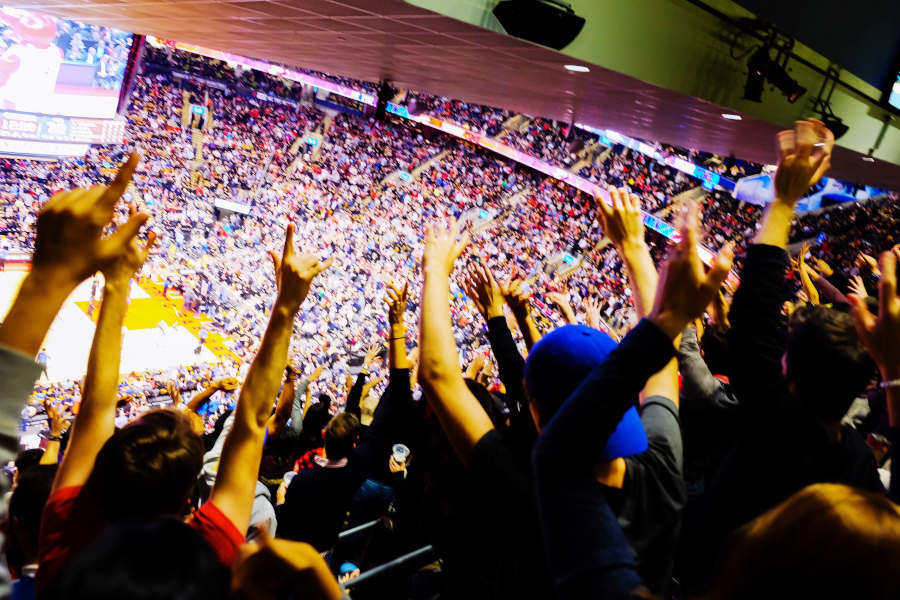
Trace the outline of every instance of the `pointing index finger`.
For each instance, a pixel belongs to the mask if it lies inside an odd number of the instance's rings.
[[[108,187],[106,191],[101,197],[101,202],[108,208],[112,208],[124,193],[132,179],[135,170],[139,162],[139,156],[137,152],[132,152],[127,160],[119,169],[113,181]]]

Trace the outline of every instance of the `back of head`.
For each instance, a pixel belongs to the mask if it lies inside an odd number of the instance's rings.
[[[325,430],[325,437],[324,446],[326,455],[329,460],[339,460],[348,456],[354,448],[360,428],[360,423],[356,416],[342,411],[330,419]]]
[[[53,480],[57,471],[57,465],[35,465],[18,473],[18,484],[9,501],[8,514],[8,536],[6,544],[7,562],[11,568],[18,570],[28,561],[36,561],[39,529],[43,509],[49,497]]]
[[[40,448],[32,448],[20,452],[16,457],[14,463],[16,468],[16,472],[20,474],[32,467],[37,466],[40,462],[44,454],[44,450]]]
[[[545,335],[532,349],[527,358],[524,371],[525,386],[530,400],[534,405],[538,414],[538,424],[542,427],[547,424],[556,412],[592,370],[604,361],[609,353],[616,347],[616,343],[605,333],[582,325],[567,325],[556,329]]]
[[[302,453],[312,449],[321,447],[323,443],[321,431],[326,427],[331,417],[329,410],[331,405],[330,398],[324,395],[329,400],[324,402],[321,396],[320,401],[311,405],[307,411],[303,419],[303,424],[300,436],[300,443],[299,452]]]
[[[603,363],[617,344],[605,333],[583,325],[566,325],[547,333],[532,349],[525,363],[524,376],[526,392],[537,427],[544,427],[593,369]],[[637,410],[632,406],[624,415],[617,428],[609,438],[600,458],[606,460],[637,454],[647,449],[648,442]]]
[[[203,439],[193,430],[191,420],[182,412],[168,409],[148,412],[116,432],[106,442],[99,452],[92,472],[86,485],[90,497],[98,502],[103,516],[109,521],[155,518],[166,515],[180,515],[186,510],[188,498],[195,485],[202,466],[204,450]]]
[[[55,596],[61,600],[118,600],[124,598],[132,600],[167,600],[173,598],[184,600],[215,600],[228,598],[229,573],[208,543],[191,527],[175,519],[164,519],[156,521],[137,523],[123,523],[111,526],[88,546],[74,555],[59,576]]]
[[[797,399],[810,417],[823,420],[839,420],[844,416],[853,400],[863,391],[874,373],[874,364],[860,341],[851,317],[847,314],[827,307],[816,306],[796,310],[790,323],[786,352],[786,377]]]
[[[900,599],[900,572],[894,567],[900,552],[900,508],[882,494],[867,492],[836,484],[816,484],[807,487],[740,529],[737,538],[712,596],[717,599],[739,600],[757,598],[814,598],[818,599],[837,598]]]
[[[508,415],[508,410],[502,401],[495,396],[483,385],[473,379],[467,378],[465,381],[467,387],[485,411],[495,428],[501,428],[505,426]]]

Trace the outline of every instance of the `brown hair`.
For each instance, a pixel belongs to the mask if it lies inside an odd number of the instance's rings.
[[[202,466],[204,447],[202,439],[193,429],[190,419],[180,411],[165,409],[148,412],[116,432],[108,439],[99,452],[85,488],[91,498],[98,502],[102,514],[109,522],[126,519],[150,519],[165,515],[179,515],[185,512],[188,498],[195,485]]]
[[[726,564],[710,599],[735,600],[749,599],[808,598],[814,599],[839,598],[900,599],[900,508],[882,494],[867,492],[837,484],[815,484],[801,490],[782,503],[741,528]]]
[[[353,449],[360,427],[360,423],[356,416],[345,412],[341,412],[331,418],[326,427],[324,444],[326,456],[330,460],[338,460],[348,456]]]

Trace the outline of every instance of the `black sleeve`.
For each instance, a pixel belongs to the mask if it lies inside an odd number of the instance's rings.
[[[539,510],[546,555],[558,596],[563,598],[626,597],[640,585],[634,556],[604,497],[603,486],[594,480],[593,467],[601,450],[628,408],[637,402],[639,393],[651,376],[663,368],[675,353],[671,340],[649,320],[643,319],[622,341],[601,365],[597,366],[568,399],[544,429],[536,445],[533,456]],[[591,440],[593,451],[585,451],[586,440]]]
[[[782,373],[781,361],[786,347],[787,321],[782,313],[783,303],[787,296],[786,272],[789,258],[784,250],[774,246],[757,244],[749,246],[741,277],[742,282],[734,297],[729,316],[731,323],[729,342],[732,358],[731,384],[742,410],[753,416],[771,415],[790,399],[787,385]]]
[[[519,411],[525,400],[523,384],[525,362],[518,350],[505,318],[501,316],[490,319],[487,323],[487,335],[493,353],[498,365],[499,377],[506,389],[506,393],[510,406],[510,411]]]
[[[348,395],[344,411],[355,416],[359,419],[361,418],[361,411],[360,407],[362,390],[365,384],[367,374],[362,371],[360,371]]]
[[[379,459],[387,459],[387,454],[395,437],[400,435],[400,425],[409,421],[406,415],[412,406],[412,398],[409,374],[409,369],[390,369],[389,383],[374,413],[372,422],[361,436],[354,454],[354,463],[367,472]]]
[[[488,338],[498,365],[499,376],[505,387],[510,424],[508,431],[508,438],[513,447],[514,455],[520,458],[525,468],[530,468],[529,460],[531,451],[537,438],[537,431],[530,413],[527,409],[524,388],[524,360],[518,350],[511,332],[504,317],[495,317],[488,321]]]

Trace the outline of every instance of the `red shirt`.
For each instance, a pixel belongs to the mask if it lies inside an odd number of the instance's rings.
[[[83,503],[75,510],[82,486],[72,486],[58,490],[50,496],[42,514],[38,548],[40,566],[36,581],[38,588],[46,588],[57,576],[72,554],[84,549],[102,530],[104,525],[98,514],[85,509]],[[208,502],[195,512],[188,525],[196,530],[210,545],[224,564],[230,567],[234,561],[238,549],[244,542],[245,536],[214,504]]]

